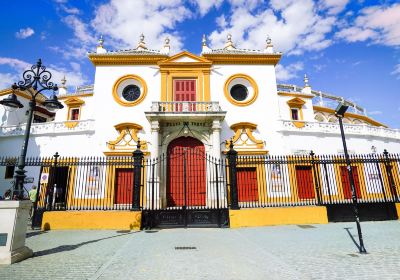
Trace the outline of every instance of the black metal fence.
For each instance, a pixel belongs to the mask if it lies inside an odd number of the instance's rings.
[[[167,155],[162,155],[156,159],[144,158],[142,154],[137,154],[133,157],[69,157],[27,158],[26,165],[37,168],[36,172],[40,179],[38,186],[38,208],[49,210],[152,210],[184,208],[188,209],[249,208],[259,207],[352,204],[349,177],[344,156],[334,155],[243,156],[228,152],[222,159],[216,159],[205,154],[199,155],[190,152],[178,155],[176,159],[172,159]],[[386,153],[381,154],[351,155],[351,164],[357,199],[361,203],[399,202],[400,188],[400,155]],[[16,164],[16,158],[4,158],[0,159],[0,166],[12,166]]]

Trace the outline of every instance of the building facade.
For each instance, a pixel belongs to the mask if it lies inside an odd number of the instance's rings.
[[[87,55],[96,69],[93,85],[78,87],[75,92],[68,92],[65,78],[61,83],[58,97],[65,107],[55,114],[44,109],[40,104],[47,97],[41,96],[35,114],[27,156],[52,157],[57,151],[61,156],[72,158],[101,156],[109,159],[120,156],[131,156],[138,143],[146,158],[158,158],[164,155],[179,154],[181,149],[190,148],[210,156],[219,161],[229,149],[228,141],[232,141],[234,149],[243,156],[290,155],[309,155],[312,149],[316,155],[334,155],[343,153],[340,131],[333,109],[343,98],[312,89],[306,75],[302,86],[277,84],[275,68],[283,54],[274,51],[271,40],[267,39],[265,49],[261,50],[236,49],[229,34],[225,47],[218,49],[210,49],[204,37],[202,43],[202,53],[198,55],[185,51],[172,55],[170,51],[170,42],[166,38],[164,47],[160,50],[149,50],[142,35],[136,49],[112,51],[105,50],[103,38],[99,42],[96,51]],[[355,154],[383,153],[384,149],[397,154],[400,150],[400,130],[389,128],[367,116],[365,110],[356,104],[346,101],[353,110],[343,120],[350,153]],[[1,108],[0,153],[1,157],[13,157],[18,156],[25,125],[25,109],[9,112]],[[12,165],[0,167],[0,194],[10,187],[12,176]],[[33,178],[31,184],[40,184],[40,175],[44,170],[34,166],[27,166],[27,176]],[[27,109],[27,95],[23,92],[16,93]],[[12,93],[9,88],[0,92],[2,96]],[[173,175],[160,172],[159,177]]]

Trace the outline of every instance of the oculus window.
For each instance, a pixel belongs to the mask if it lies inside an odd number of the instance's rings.
[[[253,78],[245,74],[236,74],[229,77],[226,81],[224,86],[224,90],[225,96],[228,101],[234,105],[239,106],[247,106],[253,103],[256,99],[258,95],[258,86]]]
[[[147,93],[147,86],[145,81],[140,77],[136,75],[130,74],[131,75],[126,75],[119,78],[115,83],[113,89],[113,96],[116,102],[123,106],[135,106],[143,101]]]

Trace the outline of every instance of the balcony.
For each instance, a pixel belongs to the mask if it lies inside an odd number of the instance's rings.
[[[218,119],[222,120],[225,116],[226,112],[222,110],[218,102],[204,102],[182,101],[174,101],[172,102],[152,102],[151,111],[145,112],[146,116],[149,120],[173,120],[186,119],[189,117],[193,120],[200,119],[204,120],[209,119]]]
[[[316,122],[309,122],[303,121],[305,127],[299,128],[296,127],[291,120],[281,120],[281,125],[279,130],[283,132],[289,131],[298,132],[316,133],[333,134],[340,134],[340,128],[338,123]],[[400,130],[396,129],[392,129],[381,127],[372,126],[359,124],[343,124],[344,130],[347,135],[359,135],[379,137],[385,138],[398,139],[400,140]]]
[[[45,135],[64,134],[83,133],[81,132],[90,133],[94,133],[94,126],[95,120],[82,120],[80,121],[74,121],[74,125],[71,129],[69,125],[67,125],[71,122],[55,122],[37,123],[33,123],[31,127],[31,135]],[[20,124],[22,125],[17,125],[0,127],[0,137],[19,136],[24,134],[26,128],[26,124]]]

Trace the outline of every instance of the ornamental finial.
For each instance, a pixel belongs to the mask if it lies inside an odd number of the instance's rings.
[[[145,45],[144,39],[145,37],[143,33],[142,33],[139,38],[140,40],[136,48],[136,50],[140,49],[145,50],[143,49],[147,49],[146,44]]]
[[[100,37],[98,41],[99,45],[99,47],[103,48],[104,41],[103,36],[104,35],[100,35]]]
[[[224,49],[228,50],[232,50],[235,49],[234,45],[232,41],[232,35],[229,33],[228,32],[227,39],[227,43],[225,45]]]
[[[304,74],[304,83],[305,87],[309,87],[309,79],[307,75],[308,74]]]
[[[266,40],[267,46],[268,46],[272,44],[272,41],[269,35],[268,34]]]
[[[170,42],[170,41],[169,37],[166,37],[165,40],[165,46],[169,46]]]
[[[67,79],[66,81],[66,79],[65,74],[61,80],[61,83],[63,87],[65,87]]]
[[[206,46],[207,41],[206,36],[207,35],[203,34],[202,39],[202,46]]]

